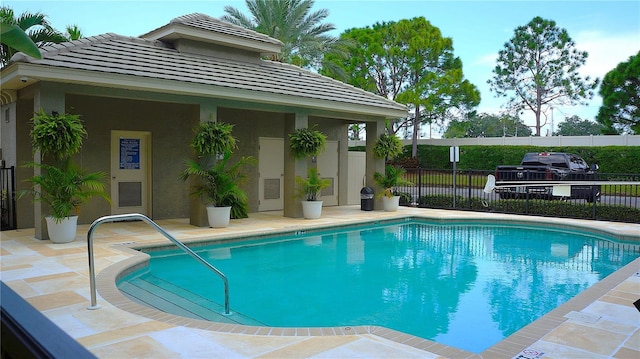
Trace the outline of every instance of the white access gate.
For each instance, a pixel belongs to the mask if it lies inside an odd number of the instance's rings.
[[[348,169],[349,173],[348,182],[348,196],[347,200],[349,205],[353,205],[360,204],[360,191],[366,184],[366,152],[348,151]]]
[[[323,201],[323,206],[334,206],[338,205],[338,189],[339,168],[338,164],[339,160],[339,145],[338,141],[326,141],[326,148],[317,158],[317,167],[319,175],[322,179],[330,179],[331,185],[323,190],[319,199]]]
[[[284,188],[284,140],[281,138],[275,138],[259,137],[259,163],[258,167],[259,175],[259,181],[258,190],[259,196],[258,211],[282,210],[284,206],[283,194]]]

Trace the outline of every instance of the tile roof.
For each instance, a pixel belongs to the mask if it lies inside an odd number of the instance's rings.
[[[177,17],[171,20],[169,24],[179,24],[199,29],[232,36],[282,46],[283,44],[281,41],[261,33],[217,19],[201,13],[194,13]],[[145,38],[147,34],[139,36]],[[146,34],[154,32],[152,31]]]
[[[224,90],[222,96],[230,99],[249,100],[284,105],[304,106],[317,109],[343,111],[368,115],[382,115],[388,117],[407,111],[405,106],[366,91],[292,65],[265,60],[241,61],[220,57],[179,52],[169,44],[154,40],[107,33],[70,42],[49,46],[41,49],[42,59],[35,59],[19,54],[12,58],[13,62],[37,64],[58,69],[78,70],[104,74],[132,76],[137,78],[173,81],[183,85],[192,84],[205,85],[209,89]],[[204,26],[201,17],[192,14],[174,19],[178,22],[195,26]],[[205,26],[216,27],[215,31],[238,31],[236,26],[226,26],[220,21],[208,21]],[[167,91],[176,93],[174,85],[166,84]],[[260,37],[265,35],[256,33],[251,36]],[[248,30],[244,34],[254,33]]]

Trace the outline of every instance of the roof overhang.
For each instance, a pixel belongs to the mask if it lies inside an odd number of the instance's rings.
[[[107,73],[73,69],[59,68],[27,63],[14,63],[2,69],[0,80],[3,95],[6,91],[18,90],[40,81],[85,85],[108,88],[133,90],[186,96],[203,97],[259,103],[282,106],[304,108],[320,112],[353,114],[355,118],[360,116],[371,117],[402,118],[407,116],[407,107],[400,105],[383,107],[318,99],[289,95],[197,83]]]
[[[196,28],[178,23],[171,23],[147,33],[139,37],[152,40],[157,40],[168,43],[171,43],[179,39],[186,39],[240,49],[250,51],[260,52],[262,55],[279,54],[281,51],[282,44],[264,42],[223,33],[218,33]]]

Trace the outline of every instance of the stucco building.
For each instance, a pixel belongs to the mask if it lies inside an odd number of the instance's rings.
[[[75,160],[87,170],[108,172],[112,205],[96,199],[82,207],[79,222],[88,223],[103,215],[134,212],[143,213],[155,219],[191,217],[192,224],[202,225],[206,222],[202,205],[189,196],[189,184],[178,179],[186,159],[192,156],[189,141],[198,122],[213,119],[234,124],[234,135],[239,139],[239,147],[233,156],[255,156],[259,164],[247,170],[250,180],[245,189],[249,197],[250,211],[283,210],[286,217],[301,217],[301,205],[292,195],[296,176],[306,176],[308,166],[317,166],[322,176],[332,179],[333,185],[324,195],[325,205],[345,205],[348,176],[347,155],[347,126],[352,123],[366,123],[368,151],[366,172],[369,184],[374,171],[383,171],[384,163],[370,154],[374,139],[383,131],[385,118],[406,117],[406,106],[292,65],[264,60],[265,55],[279,52],[283,44],[275,39],[198,13],[175,18],[168,24],[138,37],[128,37],[109,33],[42,48],[42,59],[33,59],[19,52],[0,72],[2,111],[0,145],[6,166],[16,165],[18,190],[26,188],[25,178],[33,175],[34,169],[19,167],[26,162],[41,159],[32,153],[29,135],[29,120],[35,111],[80,114],[90,135]],[[315,126],[329,137],[327,149],[315,162],[294,159],[288,152],[288,136],[295,128]],[[35,227],[38,238],[46,236],[40,217],[48,211],[43,205],[24,198],[17,203],[17,228]],[[132,156],[123,156],[128,150]]]

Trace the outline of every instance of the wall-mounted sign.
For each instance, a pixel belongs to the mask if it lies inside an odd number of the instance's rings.
[[[140,139],[132,139],[120,138],[120,152],[119,169],[140,169]]]

